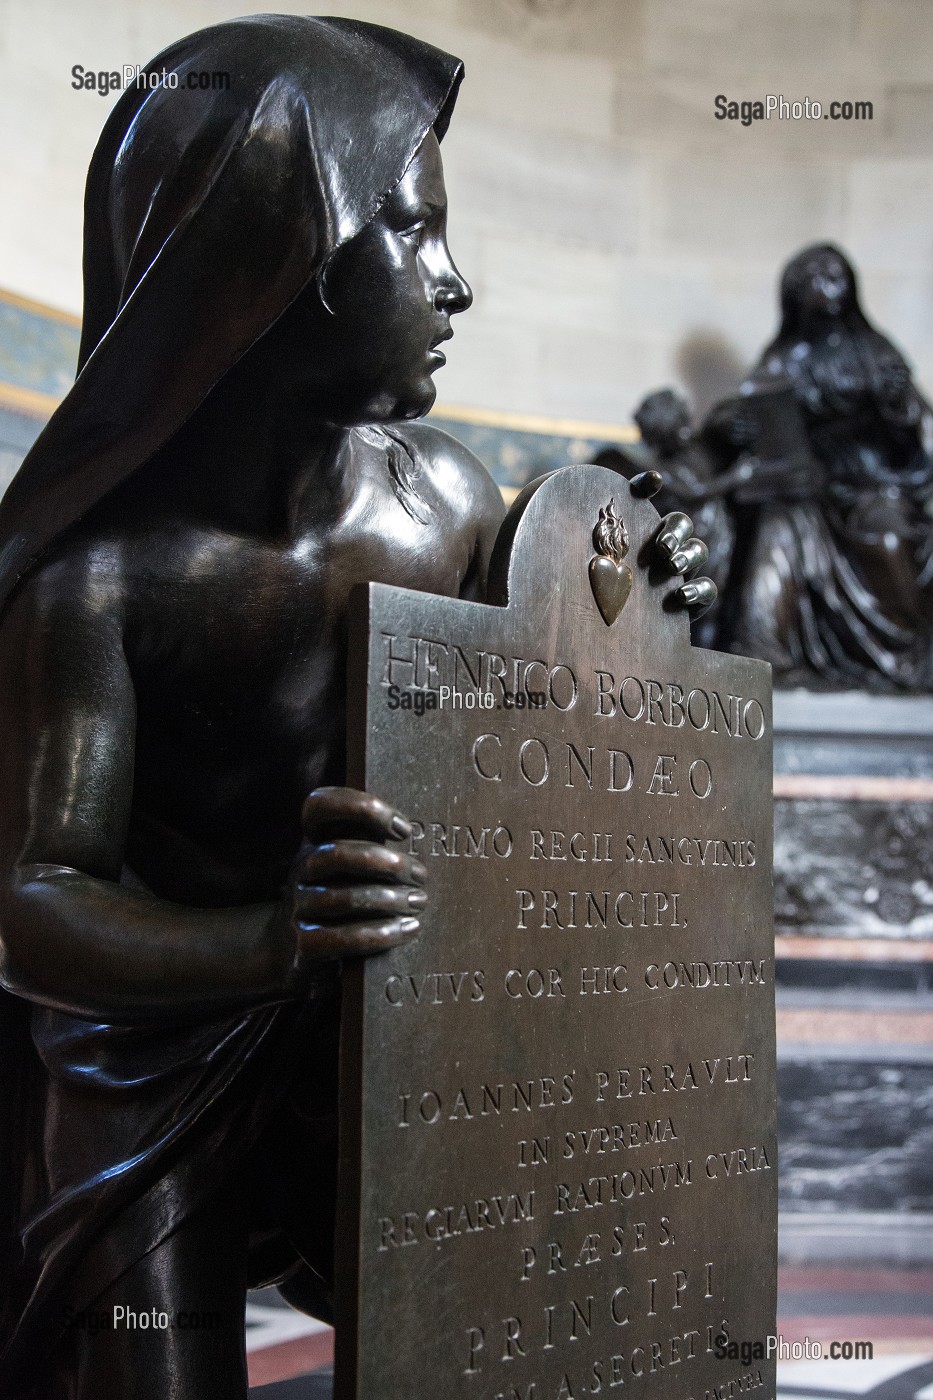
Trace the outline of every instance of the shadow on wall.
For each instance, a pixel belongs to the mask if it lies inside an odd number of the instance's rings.
[[[702,421],[711,407],[716,403],[734,394],[747,373],[748,367],[725,336],[717,331],[698,329],[684,339],[675,353],[675,363],[678,375],[686,387],[693,407],[695,420]]]

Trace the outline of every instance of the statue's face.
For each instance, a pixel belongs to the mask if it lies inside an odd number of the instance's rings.
[[[838,317],[849,307],[853,288],[848,270],[842,260],[833,253],[824,252],[815,255],[806,265],[800,283],[800,303],[804,312],[819,313],[825,316]]]
[[[671,391],[660,391],[644,399],[634,416],[644,442],[658,453],[671,455],[690,439],[690,418],[687,404]]]
[[[446,362],[439,345],[452,336],[451,316],[470,306],[473,294],[453,263],[446,242],[446,195],[439,146],[433,131],[425,139],[395,190],[390,194],[371,222],[333,256],[318,282],[310,284],[269,335],[286,350],[280,361],[294,388],[324,419],[343,424],[374,422],[422,415],[432,406],[436,393],[431,375]]]

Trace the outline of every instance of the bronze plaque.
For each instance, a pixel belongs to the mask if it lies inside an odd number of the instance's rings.
[[[511,509],[497,546],[488,606],[371,584],[350,654],[351,781],[393,802],[417,824],[412,848],[429,866],[429,906],[418,942],[355,967],[345,981],[336,1392],[340,1400],[573,1400],[600,1394],[678,1400],[723,1400],[747,1390],[774,1396],[774,1363],[759,1355],[776,1324],[776,1192],[770,668],[763,663],[690,648],[687,616],[670,605],[678,580],[652,563],[659,515],[616,474],[598,467],[571,467],[527,489]]]

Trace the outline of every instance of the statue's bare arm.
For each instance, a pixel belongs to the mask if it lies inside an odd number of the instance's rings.
[[[132,798],[136,708],[133,684],[124,652],[119,591],[109,579],[68,561],[33,575],[14,599],[0,628],[0,780],[5,799],[0,806],[0,980],[9,991],[50,1006],[106,1021],[203,1019],[307,994],[322,960],[372,953],[414,936],[425,874],[418,863],[386,843],[410,830],[394,809],[365,793],[326,788],[308,798],[303,816],[306,842],[297,857],[284,901],[223,909],[183,907],[120,883]]]

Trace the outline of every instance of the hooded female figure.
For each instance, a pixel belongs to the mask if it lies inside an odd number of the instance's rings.
[[[736,497],[744,546],[733,561],[723,613],[731,649],[768,659],[783,676],[805,682],[817,679],[833,685],[927,689],[933,684],[933,535],[929,507],[933,494],[933,412],[912,383],[909,367],[897,349],[869,323],[859,304],[855,273],[845,256],[831,244],[802,249],[785,267],[781,284],[782,325],[728,412],[713,412],[711,434],[732,414],[733,440],[754,450],[747,486]],[[762,440],[769,436],[786,444],[782,451],[767,451]],[[798,437],[807,464],[790,448]]]
[[[306,807],[302,856],[301,801],[313,787],[342,779],[344,601],[353,581],[378,576],[458,594],[476,587],[502,510],[497,491],[474,462],[435,430],[351,426],[425,413],[450,317],[471,299],[446,250],[438,140],[446,129],[462,73],[459,61],[400,33],[342,20],[260,15],[199,32],[160,54],[114,107],[91,163],[85,200],[85,311],[78,378],[0,504],[0,697],[6,801],[0,819],[4,1069],[3,1394],[119,1396],[145,1382],[153,1396],[243,1394],[242,1297],[247,1283],[288,1280],[302,1304],[327,1314],[333,1220],[333,959],[413,936],[424,871],[386,843],[409,830],[401,816],[365,795],[327,789]],[[223,1324],[188,1346],[176,1330],[148,1352],[139,1332],[124,1338],[98,1319],[114,1299],[139,1309],[220,1308]],[[330,848],[328,870],[308,864],[334,827],[356,841]],[[201,73],[227,74],[225,86],[203,89]]]
[[[85,207],[85,314],[79,377],[0,504],[0,947],[2,1074],[2,1393],[74,1400],[244,1397],[243,1310],[246,1287],[275,1282],[301,1308],[328,1316],[334,1251],[336,1043],[340,959],[385,950],[417,933],[427,871],[400,846],[413,828],[383,800],[345,788],[346,614],[352,587],[373,579],[448,596],[482,597],[502,499],[480,464],[444,433],[413,420],[430,408],[452,316],[472,299],[446,248],[446,202],[439,150],[462,74],[459,61],[396,32],[346,20],[264,15],[207,28],[163,52],[113,108],[91,165]],[[684,515],[663,528],[658,547],[677,573],[703,558]],[[170,1325],[122,1330],[127,1315],[167,1318]],[[709,600],[702,579],[682,590],[685,606]],[[228,74],[229,84],[204,88],[202,74]]]

